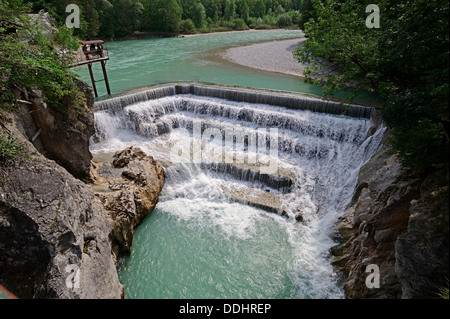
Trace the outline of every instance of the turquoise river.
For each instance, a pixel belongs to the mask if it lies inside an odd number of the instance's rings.
[[[281,90],[316,94],[320,95],[322,90],[319,86],[307,83],[297,77],[273,73],[261,72],[224,63],[214,58],[221,50],[229,47],[253,43],[302,37],[303,33],[298,30],[269,30],[271,31],[227,33],[180,38],[164,38],[108,42],[106,46],[110,53],[110,59],[107,63],[107,70],[113,96],[130,89],[164,83],[191,81]],[[96,80],[103,80],[103,75],[101,69],[97,62],[93,67]],[[79,72],[87,83],[91,83],[86,67],[81,67]],[[103,82],[98,82],[97,87],[100,98],[106,94],[106,89]]]

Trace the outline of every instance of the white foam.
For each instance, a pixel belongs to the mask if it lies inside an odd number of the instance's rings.
[[[219,99],[190,96],[169,97],[135,104],[113,114],[106,111],[96,112],[97,144],[94,139],[90,149],[94,152],[120,150],[131,145],[142,148],[146,153],[161,161],[175,164],[166,168],[167,181],[157,209],[188,223],[217,227],[227,237],[233,237],[245,240],[257,234],[259,223],[270,220],[284,228],[293,249],[292,261],[286,261],[290,278],[296,287],[292,292],[293,298],[343,298],[343,292],[337,284],[337,277],[328,259],[328,251],[334,244],[330,236],[337,218],[342,215],[352,196],[360,167],[367,162],[377,149],[385,131],[382,127],[373,136],[364,140],[371,123],[366,119],[358,119],[337,115],[290,110],[275,106],[224,101]],[[188,133],[171,128],[172,123],[184,123],[192,128],[195,121],[204,123],[203,127],[214,127],[220,130],[227,128],[243,131],[250,131],[271,123],[282,125],[279,136],[279,152],[275,158],[270,154],[261,155],[261,159],[275,163],[277,167],[292,174],[294,185],[291,193],[280,197],[284,208],[291,218],[287,219],[244,205],[230,202],[223,193],[223,188],[232,187],[237,190],[240,186],[237,181],[204,174],[197,163],[174,163],[170,153],[174,145],[178,145],[185,155],[191,152],[193,143],[200,142]],[[201,143],[206,154],[214,154],[232,151],[216,140],[211,143],[204,139]],[[162,123],[170,128],[170,134],[159,135],[156,123]],[[136,126],[148,128],[147,137],[139,134]],[[300,212],[305,223],[295,223],[293,217]],[[246,110],[247,121],[240,120],[242,110]],[[244,183],[246,193],[252,185],[251,181]],[[302,149],[302,152],[291,152],[292,148]]]

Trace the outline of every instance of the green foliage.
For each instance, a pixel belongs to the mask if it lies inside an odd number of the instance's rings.
[[[206,15],[205,7],[200,3],[202,2],[195,2],[191,7],[189,11],[190,15],[191,18],[197,28],[199,28],[203,27],[204,23],[205,23]]]
[[[31,23],[22,12],[26,7],[20,6],[16,0],[10,0],[0,3],[0,10],[4,18],[10,21],[18,21],[24,26],[16,26],[19,34],[0,30],[0,101],[1,105],[12,105],[14,98],[13,90],[18,87],[22,88],[37,87],[44,91],[46,100],[50,107],[65,110],[62,100],[73,92],[77,90],[73,80],[74,76],[63,62],[69,59],[63,52],[69,52],[78,47],[77,40],[72,37],[71,30],[63,27],[53,34],[44,31],[41,23]]]
[[[79,47],[79,42],[77,38],[73,36],[73,30],[68,28],[64,25],[61,25],[56,31],[54,35],[54,39],[56,44],[61,47],[65,48],[72,51],[76,51]]]
[[[193,21],[197,29],[201,31],[230,30],[234,28],[247,29],[242,24],[228,23],[238,19],[243,19],[247,26],[253,27],[254,23],[249,23],[249,18],[257,18],[266,19],[264,23],[258,24],[257,28],[272,28],[277,26],[278,16],[288,13],[295,25],[299,19],[299,13],[290,14],[292,12],[300,9],[301,1],[295,0],[165,0],[23,0],[31,5],[33,12],[38,12],[43,9],[53,15],[60,23],[64,23],[67,16],[65,9],[68,4],[77,4],[81,11],[81,28],[75,30],[75,35],[86,40],[97,38],[115,38],[131,34],[136,31],[159,32],[174,34],[184,29],[183,33],[189,32],[185,21],[189,19]],[[283,17],[281,23],[289,18]]]
[[[302,15],[301,15],[300,11],[296,10],[294,10],[287,13],[290,17],[293,25],[297,25],[297,27],[300,23]]]
[[[254,16],[256,17],[260,17],[261,18],[266,14],[267,10],[267,9],[263,0],[257,0],[255,3],[255,4],[252,11]]]
[[[248,28],[248,27],[243,19],[237,18],[239,19],[233,19],[232,21],[234,25],[233,28],[235,30],[247,30]]]
[[[277,26],[281,28],[287,27],[292,25],[292,19],[290,15],[288,14],[283,14],[279,16],[277,22]]]
[[[0,162],[7,160],[12,159],[20,155],[23,151],[23,149],[19,142],[6,135],[0,134]]]
[[[225,20],[229,21],[235,16],[236,12],[236,4],[234,0],[225,0],[224,14],[223,17]]]
[[[304,24],[308,41],[294,53],[300,62],[309,64],[306,74],[309,80],[325,85],[326,93],[331,94],[340,89],[346,89],[352,97],[360,90],[366,90],[377,93],[383,106],[382,111],[383,119],[393,132],[391,143],[393,152],[398,153],[403,162],[410,167],[417,169],[448,166],[449,144],[448,136],[449,118],[449,45],[448,24],[449,2],[444,0],[425,1],[383,0],[378,2],[381,12],[381,29],[370,29],[366,27],[367,14],[365,9],[368,2],[364,1],[314,0],[310,20]]]
[[[196,30],[194,22],[190,19],[187,19],[180,22],[179,30],[181,34],[191,34],[195,33]]]
[[[299,25],[300,29],[304,30],[305,28],[305,24],[309,22],[311,19],[315,19],[316,15],[315,16],[315,11],[313,5],[313,0],[302,0],[300,6],[301,17],[300,17],[299,21]]]

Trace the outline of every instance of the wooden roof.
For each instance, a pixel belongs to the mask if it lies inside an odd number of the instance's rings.
[[[102,40],[93,40],[89,41],[82,41],[81,44],[84,45],[98,44],[102,44],[105,42]]]

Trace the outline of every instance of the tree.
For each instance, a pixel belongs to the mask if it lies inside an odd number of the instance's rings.
[[[253,16],[261,18],[265,15],[266,11],[266,7],[263,0],[257,0],[253,8]]]
[[[115,36],[124,36],[132,33],[140,28],[141,20],[143,16],[144,12],[144,6],[139,1],[133,0],[115,0],[113,10]]]
[[[78,42],[72,35],[72,30],[64,27],[54,32],[44,34],[40,24],[31,23],[29,17],[22,13],[27,12],[28,8],[22,5],[22,0],[6,0],[0,2],[0,12],[2,19],[0,23],[0,105],[13,105],[15,88],[37,87],[44,92],[48,105],[53,108],[63,110],[64,106],[62,100],[78,92],[74,81],[75,75],[68,69],[64,62],[68,60],[69,56],[60,56],[64,52],[71,52],[78,48]],[[12,26],[21,36],[17,36],[16,32],[10,32]],[[28,41],[23,41],[24,37]]]
[[[183,33],[184,34],[191,34],[195,32],[195,26],[194,22],[190,19],[186,19],[186,20],[181,21],[179,27],[179,32]]]
[[[235,0],[226,0],[225,3],[224,14],[223,18],[228,21],[232,19],[235,16],[236,12],[236,5]]]
[[[157,21],[157,26],[158,30],[165,32],[172,33],[177,33],[182,14],[182,10],[177,1],[175,0],[158,0],[158,8],[156,12],[155,20]]]
[[[379,2],[383,26],[379,29],[370,29],[366,27],[365,1],[354,1],[323,0],[314,2],[315,18],[304,25],[308,39],[303,46],[297,49],[295,55],[302,63],[310,63],[306,75],[311,80],[325,85],[327,94],[343,88],[348,89],[349,83],[353,85],[352,95],[359,89],[365,89],[378,94],[382,108],[383,119],[392,130],[391,146],[393,151],[399,154],[404,164],[415,169],[429,169],[444,165],[448,170],[449,140],[448,136],[449,120],[449,46],[448,23],[449,3],[443,0],[425,1],[383,0]]]
[[[189,11],[191,20],[192,20],[197,28],[202,28],[204,25],[206,17],[206,13],[205,8],[200,1],[196,1],[192,6]]]
[[[237,6],[237,12],[239,15],[239,17],[245,21],[247,21],[249,17],[250,9],[248,5],[246,0],[238,0],[236,4]]]
[[[286,13],[279,16],[277,22],[277,26],[281,28],[287,27],[292,25],[292,19],[290,15]]]
[[[312,0],[303,0],[301,1],[300,10],[301,16],[299,26],[302,31],[305,27],[305,24],[311,20],[309,19],[314,19],[315,17],[315,12]]]

